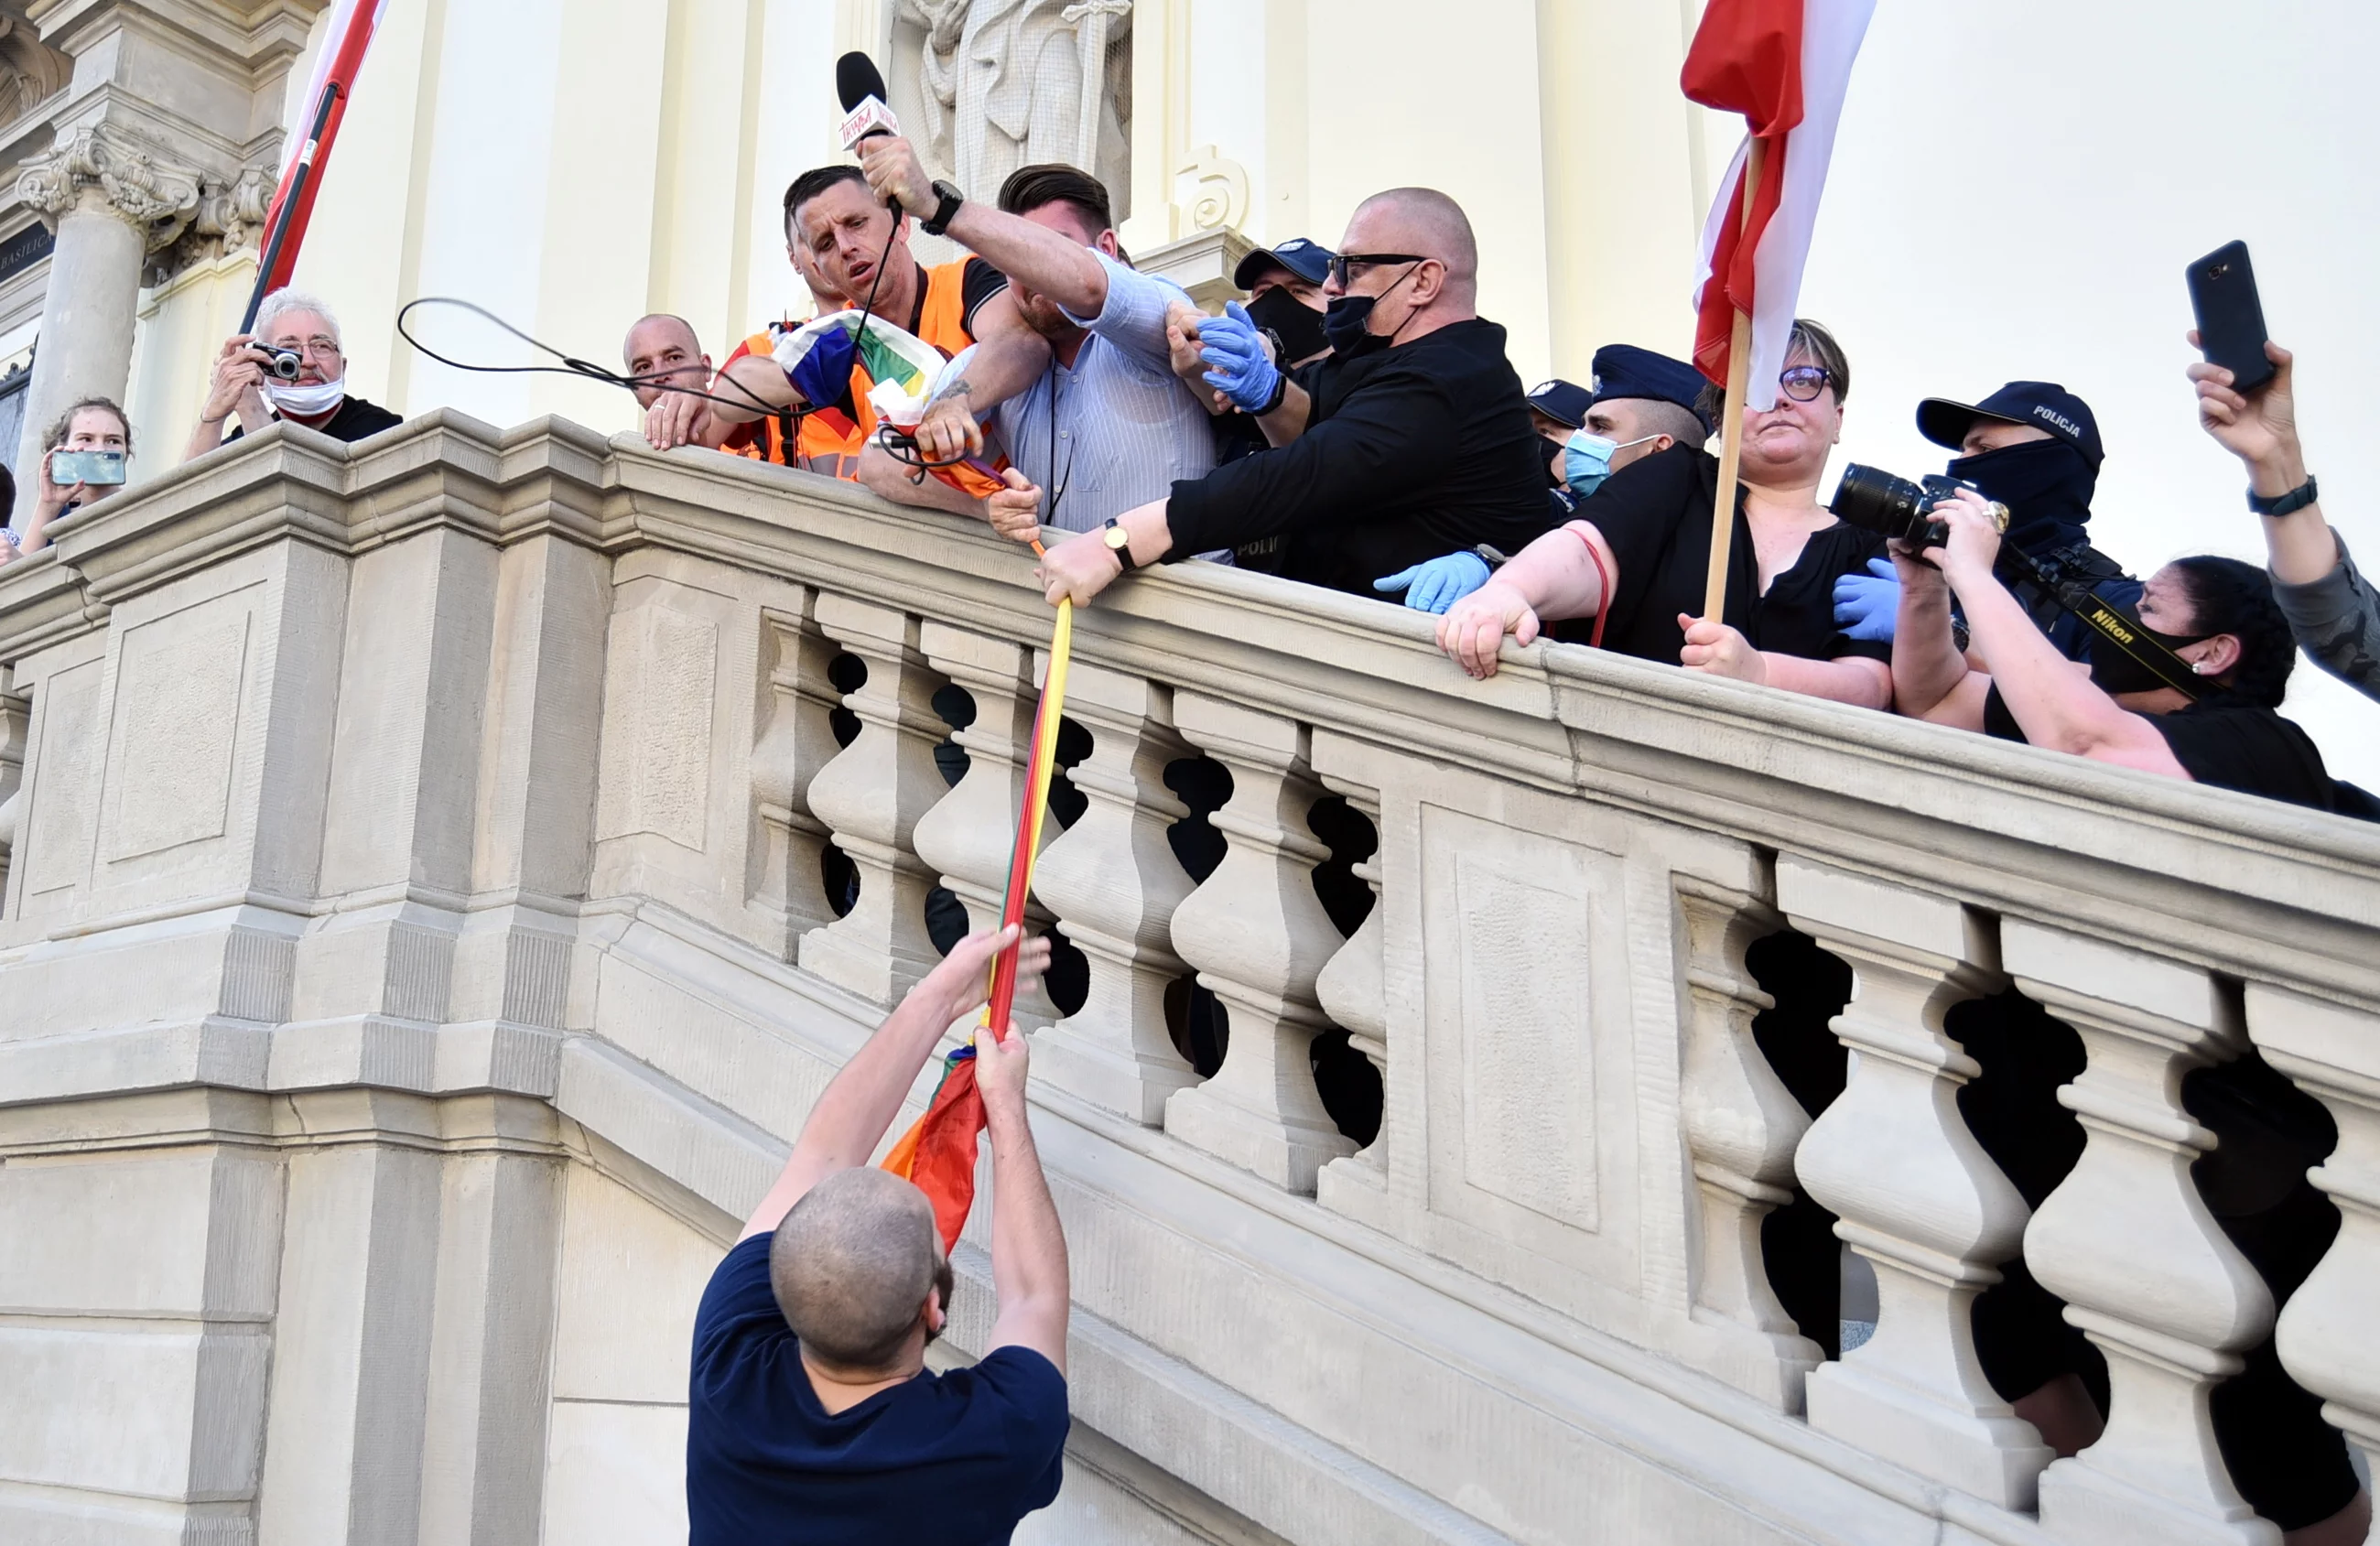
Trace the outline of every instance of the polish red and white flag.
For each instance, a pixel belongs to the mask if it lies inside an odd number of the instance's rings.
[[[1728,374],[1734,314],[1740,310],[1752,316],[1752,347],[1745,406],[1757,411],[1772,408],[1851,70],[1874,8],[1874,0],[1709,0],[1684,63],[1681,82],[1686,97],[1710,108],[1743,115],[1748,132],[1718,191],[1701,241],[1702,264],[1694,298],[1698,315],[1694,360],[1706,377],[1724,385]],[[1754,140],[1763,141],[1765,163],[1748,221],[1742,214],[1742,183]]]
[[[263,226],[268,246],[287,210],[286,232],[257,289],[259,297],[289,283],[330,154],[362,62],[389,0],[339,0],[324,30],[280,179]],[[291,201],[300,166],[310,169]]]

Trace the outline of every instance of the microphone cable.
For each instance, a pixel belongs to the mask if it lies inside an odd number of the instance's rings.
[[[583,378],[629,390],[647,384],[663,385],[662,389],[743,410],[757,409],[765,417],[782,412],[780,406],[766,402],[741,383],[720,373],[711,383],[731,384],[748,400],[740,401],[669,383],[674,371],[631,374],[573,357],[528,335],[481,306],[459,298],[426,295],[406,304],[396,315],[395,326],[401,337],[419,353],[451,368],[475,373],[546,373]],[[409,330],[407,321],[417,308],[434,305],[452,306],[469,311],[543,354],[553,357],[560,364],[492,365],[457,359],[428,346]]]

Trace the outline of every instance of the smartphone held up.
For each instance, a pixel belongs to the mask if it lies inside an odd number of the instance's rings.
[[[122,484],[125,481],[125,453],[117,450],[61,450],[52,452],[50,458],[50,480],[56,486],[66,487],[80,484],[94,486]]]
[[[2276,372],[2265,354],[2266,331],[2254,275],[2245,241],[2234,240],[2189,264],[2187,280],[2203,356],[2209,362],[2232,371],[2232,389],[2245,394],[2265,385]]]

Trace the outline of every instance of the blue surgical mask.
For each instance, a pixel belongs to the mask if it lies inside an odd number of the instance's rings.
[[[1607,437],[1583,428],[1573,432],[1564,446],[1565,482],[1574,496],[1582,499],[1591,495],[1609,474],[1611,457],[1621,449],[1645,444],[1660,436],[1646,436],[1626,443],[1614,443]]]

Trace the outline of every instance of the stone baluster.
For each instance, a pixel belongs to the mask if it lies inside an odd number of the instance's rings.
[[[858,735],[820,770],[808,789],[809,806],[858,871],[859,895],[850,913],[804,935],[798,952],[800,968],[880,1004],[893,1002],[940,960],[924,925],[924,902],[936,875],[912,848],[916,822],[949,791],[932,754],[948,728],[929,702],[939,680],[918,648],[920,623],[915,615],[828,593],[820,598],[815,611],[820,630],[863,662],[867,680],[843,702],[861,722]]]
[[[1732,888],[1680,874],[1673,883],[1683,925],[1689,1001],[1681,1083],[1682,1119],[1701,1206],[1701,1247],[1692,1315],[1717,1341],[1711,1371],[1787,1412],[1801,1408],[1805,1377],[1825,1357],[1818,1344],[1800,1334],[1769,1284],[1762,1249],[1762,1222],[1772,1210],[1792,1201],[1793,1153],[1811,1123],[1799,1102],[1779,1079],[1754,1039],[1753,1021],[1774,1002],[1751,976],[1745,954],[1754,942],[1784,927],[1783,919],[1759,898]]]
[[[2374,1335],[2374,1284],[2380,1284],[2380,1015],[2252,981],[2245,991],[2247,1030],[2270,1064],[2324,1102],[2338,1128],[2338,1146],[2308,1176],[2340,1210],[2341,1228],[2327,1253],[2282,1309],[2275,1334],[2283,1366],[2301,1385],[2325,1399],[2322,1414],[2363,1454],[2366,1474],[2380,1476],[2380,1338]]]
[[[2072,1172],[2038,1209],[2025,1235],[2025,1260],[2038,1282],[2069,1303],[2065,1315],[2104,1352],[2112,1404],[2102,1438],[2072,1458],[2054,1463],[2039,1480],[2042,1526],[2056,1540],[2108,1546],[2152,1543],[2278,1541],[2274,1527],[2253,1516],[2225,1471],[2211,1429],[2210,1390],[2243,1366],[2240,1353],[2261,1340],[2273,1322],[2270,1294],[2203,1204],[2190,1165],[2216,1141],[2180,1104],[2181,1078],[2192,1067],[2238,1056],[2245,1037],[2236,1011],[2205,970],[2010,918],[2002,924],[2003,963],[2022,990],[2077,1029],[2087,1050],[2085,1072],[2058,1094],[2086,1128],[2086,1148]]]
[[[1878,1296],[1877,1331],[1864,1345],[1807,1376],[1806,1416],[1814,1428],[2004,1507],[2029,1507],[2050,1451],[1988,1384],[1974,1351],[1971,1309],[1979,1293],[2001,1278],[1994,1265],[2017,1254],[2027,1212],[2022,1199],[1970,1133],[1956,1106],[1957,1089],[1981,1071],[1943,1029],[1948,1007],[1996,986],[1996,953],[1988,931],[1957,901],[1789,858],[1778,863],[1779,903],[1794,924],[1850,963],[1855,973],[1853,998],[1835,1022],[1838,1037],[1855,1055],[1848,1088],[1812,1125],[1796,1150],[1796,1171],[1807,1192],[1838,1215],[1837,1235],[1874,1266]]]
[[[1173,914],[1173,946],[1228,1010],[1230,1045],[1215,1077],[1172,1095],[1165,1107],[1168,1132],[1293,1192],[1313,1194],[1321,1163],[1354,1151],[1322,1106],[1311,1072],[1310,1043],[1328,1023],[1313,990],[1321,968],[1343,943],[1312,890],[1312,870],[1329,850],[1312,836],[1305,817],[1321,791],[1308,771],[1309,730],[1294,721],[1187,692],[1176,694],[1175,721],[1183,736],[1221,762],[1234,782],[1231,798],[1210,820],[1229,842],[1224,859]]]
[[[1033,651],[1027,646],[929,620],[920,633],[922,651],[934,668],[971,694],[976,717],[953,737],[968,757],[967,772],[917,823],[913,842],[918,857],[940,871],[944,884],[966,908],[970,931],[999,927],[1019,817],[1026,793],[1026,775],[1038,700],[1033,678]],[[1029,1031],[1049,1024],[1057,1016],[1038,973],[1019,976],[1011,1023]],[[1026,929],[1044,931],[1051,919],[1041,908],[1027,908]],[[1052,821],[1045,822],[1043,844],[1058,830]]]
[[[1087,994],[1080,1010],[1036,1036],[1035,1079],[1148,1125],[1162,1124],[1167,1098],[1197,1079],[1171,1041],[1165,1011],[1166,988],[1187,968],[1172,952],[1171,928],[1176,908],[1194,888],[1168,842],[1168,828],[1188,811],[1163,782],[1166,766],[1187,751],[1172,728],[1172,692],[1144,678],[1076,661],[1070,670],[1066,709],[1093,735],[1093,749],[1068,775],[1087,800],[1084,813],[1043,852],[1035,875],[1035,895],[1056,913],[1068,940],[1083,952],[1088,967]]]
[[[1389,1053],[1387,1022],[1382,852],[1378,847],[1369,858],[1352,865],[1352,872],[1370,888],[1375,903],[1360,926],[1331,956],[1316,980],[1316,995],[1330,1020],[1348,1032],[1350,1044],[1379,1071],[1383,1090],[1381,1127],[1371,1143],[1355,1154],[1325,1164],[1318,1178],[1318,1199],[1327,1206],[1370,1219],[1378,1214],[1378,1207],[1366,1207],[1387,1192],[1390,1147]],[[1322,774],[1322,783],[1368,819],[1385,846],[1379,791],[1339,774]],[[1358,1188],[1362,1199],[1352,1202],[1346,1193]]]
[[[21,777],[30,722],[30,696],[0,690],[0,917],[6,914],[8,880],[22,818]]]
[[[834,916],[822,889],[820,866],[830,830],[809,807],[809,788],[817,774],[838,752],[829,717],[834,701],[826,674],[836,649],[816,627],[814,592],[805,592],[800,615],[764,610],[761,624],[775,651],[766,680],[765,717],[753,752],[753,799],[764,840],[757,851],[752,894],[758,904],[783,920],[783,955],[791,960],[804,932],[831,924]]]

